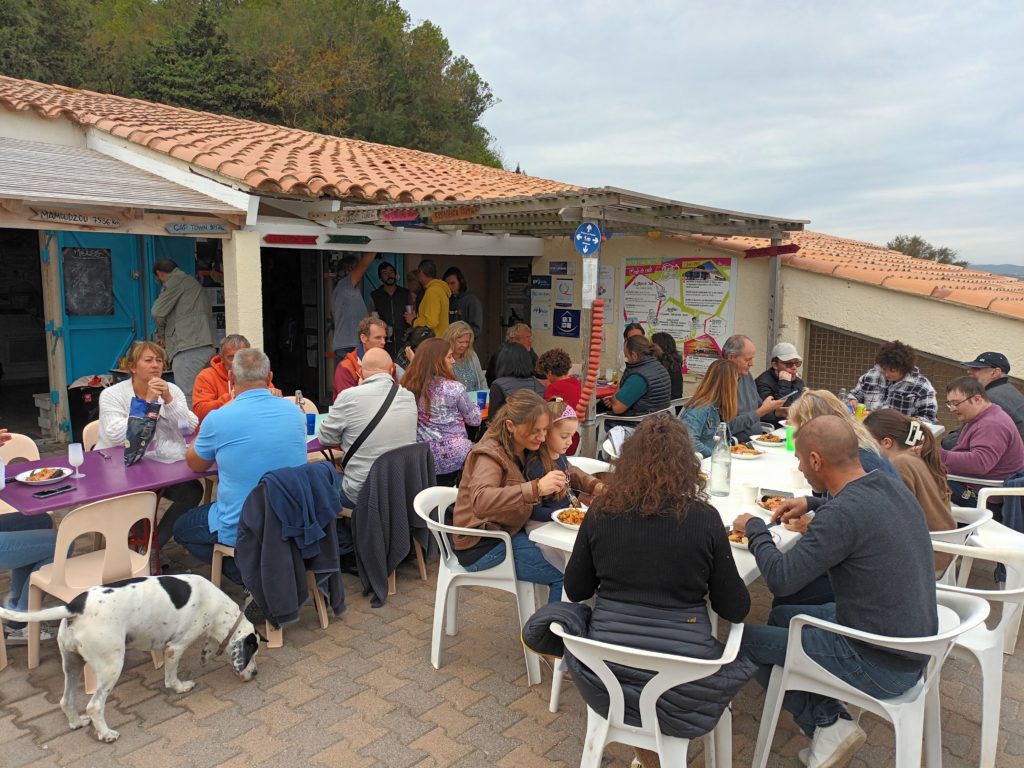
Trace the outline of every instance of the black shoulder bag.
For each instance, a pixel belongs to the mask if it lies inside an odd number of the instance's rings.
[[[379,423],[395,398],[399,386],[396,382],[392,381],[392,387],[379,410],[352,444],[346,451],[340,463],[340,467],[343,472],[349,461],[373,431]]]

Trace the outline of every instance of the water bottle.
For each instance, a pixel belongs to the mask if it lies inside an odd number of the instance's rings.
[[[710,493],[715,496],[728,496],[731,489],[731,456],[726,423],[722,421],[719,425],[717,433],[714,438],[715,444],[712,451],[711,462]]]
[[[845,387],[841,387],[838,392],[838,398],[840,402],[846,405],[848,401],[848,392]]]
[[[297,389],[295,392],[295,403],[300,410],[304,410],[304,401],[301,389]]]

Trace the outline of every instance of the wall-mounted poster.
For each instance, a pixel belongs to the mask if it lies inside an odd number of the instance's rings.
[[[627,259],[625,265],[622,323],[639,322],[645,327],[648,337],[661,330],[674,336],[684,360],[684,372],[703,373],[713,360],[720,357],[721,346],[732,332],[734,309],[733,263],[730,257],[704,259],[678,259],[667,261],[656,259]]]

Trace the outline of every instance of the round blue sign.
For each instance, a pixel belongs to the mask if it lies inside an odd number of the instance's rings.
[[[574,246],[578,252],[584,256],[595,255],[600,248],[602,234],[600,229],[597,224],[590,222],[583,222],[576,230],[573,239]]]

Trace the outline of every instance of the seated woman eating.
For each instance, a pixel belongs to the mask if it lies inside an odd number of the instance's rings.
[[[153,342],[142,341],[133,343],[126,356],[130,378],[103,390],[99,399],[99,434],[95,449],[124,446],[132,398],[137,397],[148,402],[161,402],[160,417],[169,419],[172,424],[187,423],[188,432],[194,432],[198,425],[198,417],[189,410],[184,393],[178,386],[163,379],[166,357],[163,348]],[[161,547],[170,540],[175,520],[199,504],[204,493],[199,481],[190,481],[166,488],[163,496],[172,502],[157,526],[158,540]]]
[[[737,385],[738,373],[735,364],[728,360],[716,360],[709,366],[703,379],[679,417],[688,430],[696,451],[706,458],[711,455],[715,437],[721,421],[730,422],[737,414],[738,407],[737,394]]]
[[[602,399],[607,409],[617,415],[638,416],[644,415],[668,408],[671,400],[671,380],[669,374],[657,357],[658,348],[644,336],[638,335],[625,339],[624,352],[626,363],[618,391]]]
[[[577,602],[598,595],[586,636],[592,639],[641,649],[699,658],[714,658],[721,654],[722,646],[712,633],[705,597],[721,619],[740,623],[751,608],[748,590],[737,572],[730,545],[719,513],[707,503],[699,463],[684,425],[668,414],[656,414],[643,421],[623,447],[603,494],[595,499],[581,526],[565,576],[566,596]],[[671,689],[658,702],[659,721],[665,735],[694,738],[710,731],[738,690],[753,673],[753,664],[740,658],[708,678]],[[600,679],[570,656],[566,659],[583,698],[598,711],[607,711],[607,700]],[[625,689],[627,721],[631,712],[638,718],[639,690],[652,673],[626,669],[620,678]],[[637,749],[643,768],[659,767],[657,755]]]
[[[550,420],[543,400],[534,391],[522,390],[512,394],[502,408],[492,416],[491,423],[483,439],[475,446],[466,459],[454,509],[454,525],[465,528],[503,531],[510,534],[517,577],[521,580],[550,586],[549,600],[556,603],[561,599],[563,574],[549,563],[537,546],[528,537],[524,529],[534,507],[542,497],[561,491],[567,482],[565,472],[554,469],[538,479],[527,481],[524,471],[528,451],[537,451],[544,444]],[[505,544],[498,539],[456,534],[453,543],[459,563],[469,571],[480,571],[497,565],[505,558]]]

